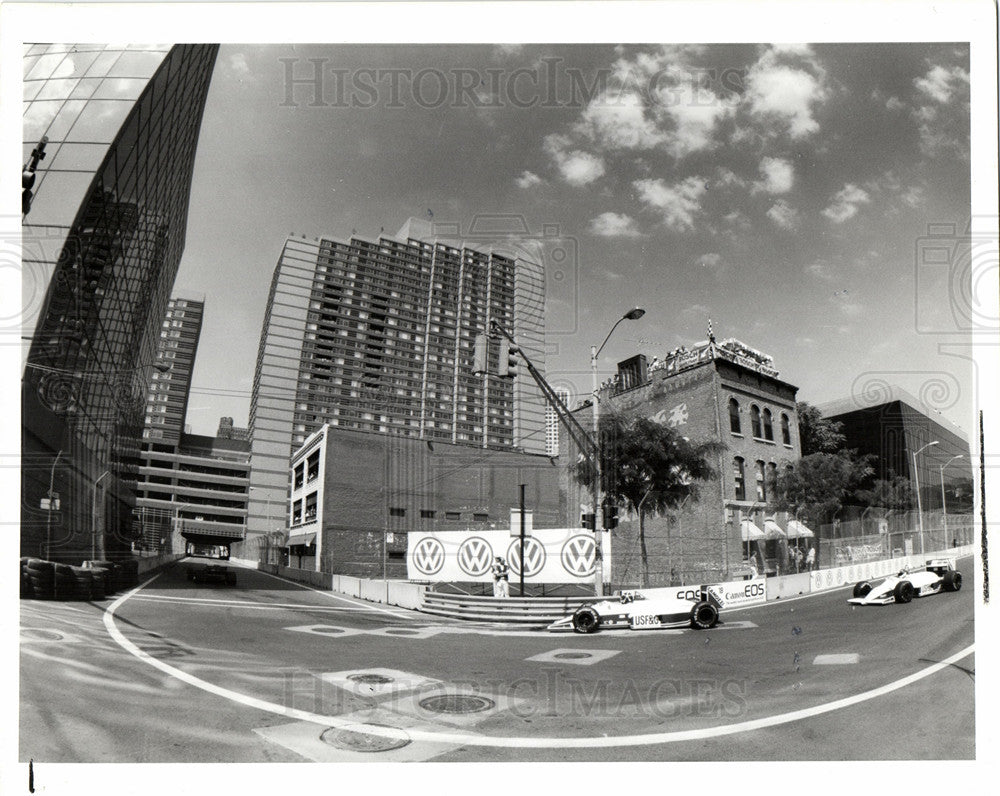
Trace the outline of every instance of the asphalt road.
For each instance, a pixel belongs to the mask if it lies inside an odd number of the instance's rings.
[[[307,588],[257,571],[239,568],[237,586],[190,582],[184,567],[205,565],[195,559],[167,569],[131,596],[97,603],[21,602],[20,758],[49,762],[557,761],[592,760],[869,760],[974,759],[974,656],[962,653],[972,645],[975,595],[971,557],[960,562],[966,588],[896,606],[849,607],[845,589],[723,614],[723,624],[711,631],[607,631],[587,636],[529,631],[511,632],[369,603]]]

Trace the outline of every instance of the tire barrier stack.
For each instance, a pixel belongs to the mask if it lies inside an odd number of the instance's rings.
[[[20,598],[25,599],[64,600],[82,600],[87,601],[102,600],[117,592],[134,587],[138,584],[138,560],[128,559],[117,562],[102,560],[84,561],[82,567],[35,558],[25,557],[20,559]]]

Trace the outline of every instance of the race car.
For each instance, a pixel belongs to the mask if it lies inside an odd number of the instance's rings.
[[[236,572],[224,566],[218,565],[209,565],[202,567],[189,567],[187,570],[187,578],[193,582],[202,581],[207,582],[212,581],[221,582],[228,586],[232,586],[236,585]]]
[[[591,633],[604,628],[627,628],[632,630],[688,627],[699,629],[710,629],[718,623],[721,604],[706,586],[669,589],[656,589],[654,594],[647,596],[641,592],[632,590],[622,590],[618,600],[606,600],[579,607],[571,616],[560,619],[548,626],[549,631],[573,630],[578,633]]]
[[[853,587],[853,597],[847,602],[858,605],[883,605],[891,603],[908,603],[915,597],[923,597],[945,591],[955,592],[961,588],[962,580],[961,573],[956,572],[953,559],[929,559],[923,568],[912,570],[904,569],[879,581],[861,581]]]

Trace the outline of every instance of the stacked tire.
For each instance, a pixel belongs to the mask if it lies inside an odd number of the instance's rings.
[[[71,566],[75,582],[75,599],[88,601],[93,599],[93,576],[91,570],[83,567]]]
[[[92,569],[98,569],[104,571],[104,590],[106,595],[111,595],[123,588],[122,580],[119,567],[116,563],[106,560],[95,560],[88,563]]]
[[[22,557],[19,564],[20,578],[20,598],[24,599],[32,596],[31,584],[26,563],[30,560],[28,557]]]
[[[52,562],[40,559],[30,558],[25,563],[28,579],[28,583],[32,596],[39,599],[53,599],[55,588],[55,566]]]
[[[54,598],[58,600],[65,600],[74,599],[77,594],[77,581],[71,565],[59,563],[54,563]]]
[[[100,568],[95,567],[87,569],[91,574],[91,600],[96,601],[104,600],[107,596],[106,587],[106,578],[107,570]]]
[[[132,588],[138,585],[138,560],[133,558],[122,560],[119,564],[121,575],[122,587],[128,589]]]

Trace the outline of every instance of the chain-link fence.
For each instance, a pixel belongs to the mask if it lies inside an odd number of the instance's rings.
[[[827,567],[948,549],[974,542],[974,517],[967,514],[946,514],[939,510],[920,513],[915,511],[897,512],[876,509],[867,511],[859,519],[820,525],[820,558],[823,567]]]

